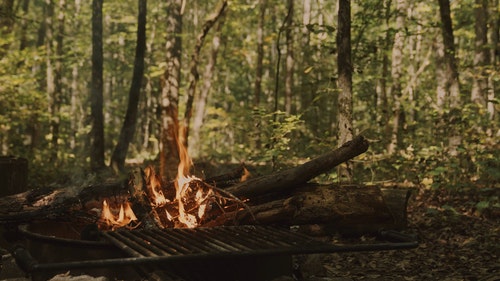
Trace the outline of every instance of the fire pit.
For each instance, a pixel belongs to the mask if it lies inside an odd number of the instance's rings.
[[[19,227],[19,231],[26,239],[11,250],[18,264],[36,280],[43,280],[59,272],[82,273],[114,279],[151,279],[160,274],[162,279],[189,280],[270,280],[279,276],[293,276],[292,256],[317,253],[392,250],[416,247],[418,243],[404,235],[379,229],[401,229],[405,227],[408,189],[389,197],[378,187],[342,186],[307,184],[309,179],[367,150],[368,142],[362,137],[357,137],[339,148],[294,168],[270,175],[247,180],[243,175],[238,183],[223,190],[216,180],[203,180],[189,174],[191,162],[186,149],[180,146],[180,162],[175,180],[169,181],[163,180],[152,166],[134,169],[130,174],[129,180],[101,186],[35,190],[0,200],[1,212],[0,223],[15,225],[25,221],[30,224]],[[339,245],[319,241],[292,230],[290,226],[318,224],[350,231],[376,233],[385,240],[376,243]],[[78,217],[85,218],[83,223],[61,223]],[[35,224],[40,219],[47,220]]]
[[[23,270],[31,274],[34,280],[43,280],[56,274],[70,270],[73,275],[83,273],[95,276],[105,276],[112,279],[133,280],[147,278],[152,278],[152,274],[160,275],[167,280],[208,280],[269,280],[281,276],[293,276],[292,255],[320,253],[391,250],[412,248],[419,245],[408,236],[389,231],[380,233],[380,237],[392,241],[372,244],[338,245],[318,241],[310,237],[286,228],[266,226],[222,226],[218,227],[185,229],[177,228],[160,230],[156,229],[122,230],[98,232],[99,241],[90,241],[57,237],[33,232],[37,227],[24,225],[18,229],[27,239],[26,243],[18,246],[13,250],[13,254]]]

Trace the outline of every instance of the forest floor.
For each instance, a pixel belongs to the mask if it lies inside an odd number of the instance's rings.
[[[409,203],[408,210],[408,227],[407,232],[416,234],[419,238],[419,246],[415,249],[391,251],[324,254],[312,255],[312,262],[317,268],[308,272],[304,281],[354,281],[363,280],[374,281],[411,280],[470,281],[500,281],[500,187],[485,188],[473,186],[467,190],[433,190],[422,188],[416,190]],[[10,277],[18,276],[10,280],[28,280],[20,270],[13,268],[14,272]],[[0,279],[5,280],[9,271],[4,260],[3,269],[0,265]],[[10,256],[10,265],[15,266]],[[8,256],[5,252],[0,251],[1,255]],[[282,280],[294,280],[289,277]],[[372,239],[368,237],[363,239]]]
[[[419,190],[410,203],[408,209],[409,232],[417,233],[420,243],[417,249],[393,251],[330,254],[321,256],[324,269],[323,277],[314,278],[310,280],[349,281],[366,280],[376,281],[405,280],[431,280],[454,281],[466,280],[475,281],[500,281],[500,210],[499,206],[500,188],[480,188],[474,187],[467,191],[453,191],[448,193],[443,191]]]

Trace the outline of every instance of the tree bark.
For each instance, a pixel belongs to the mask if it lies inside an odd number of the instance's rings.
[[[286,21],[286,33],[285,31],[286,44],[287,54],[286,52],[285,83],[285,111],[288,115],[292,113],[293,103],[292,99],[293,95],[293,87],[294,81],[293,77],[294,69],[294,54],[293,41],[294,43],[293,31],[294,0],[288,0],[287,6],[288,8],[288,15]]]
[[[264,51],[264,45],[263,41],[264,33],[264,26],[265,14],[267,6],[267,0],[259,0],[259,13],[257,31],[257,39],[256,37],[257,45],[256,72],[255,76],[254,87],[254,91],[253,106],[257,108],[260,104],[262,88],[263,65]]]
[[[103,103],[103,41],[102,43],[103,25],[102,10],[103,0],[93,0],[92,5],[92,66],[91,89],[90,99],[91,101],[91,131],[90,136],[91,140],[90,155],[90,166],[93,171],[98,171],[105,167],[104,160],[104,126]]]
[[[137,122],[138,108],[144,71],[144,60],[146,45],[146,28],[147,6],[147,0],[138,0],[138,7],[137,41],[135,53],[134,66],[132,81],[130,88],[128,106],[118,142],[113,153],[111,160],[111,166],[117,171],[124,172],[124,166],[129,144],[132,140],[135,132]]]
[[[182,0],[170,0],[167,5],[167,26],[166,30],[167,34],[166,53],[166,68],[162,78],[162,89],[160,101],[161,115],[160,140],[160,176],[166,180],[172,178],[176,175],[168,172],[174,170],[178,162],[173,159],[178,159],[179,153],[177,150],[178,118],[178,103],[181,78],[181,71],[182,39],[181,35],[182,31]]]
[[[369,145],[368,141],[362,136],[356,136],[353,140],[346,143],[340,147],[334,150],[297,167],[246,181],[228,188],[227,191],[238,197],[252,198],[261,195],[267,194],[271,192],[278,192],[285,191],[293,185],[298,185],[303,184],[315,177],[330,170],[336,166],[363,153],[368,149]]]
[[[185,141],[184,145],[187,149],[188,145],[188,138],[190,126],[190,122],[192,115],[192,110],[194,98],[196,90],[196,86],[199,79],[198,67],[199,61],[200,52],[204,42],[205,38],[210,30],[221,16],[223,16],[227,5],[227,1],[223,1],[215,14],[213,14],[204,24],[201,33],[198,35],[195,46],[194,51],[191,57],[190,68],[189,85],[187,93],[188,101],[187,99],[185,114],[183,122],[184,130],[183,129],[184,135],[183,140]]]
[[[439,0],[440,13],[442,24],[441,28],[444,48],[444,62],[445,90],[445,94],[449,99],[449,103],[450,107],[459,107],[461,103],[460,99],[459,82],[459,78],[455,54],[454,36],[450,8],[450,0]],[[438,99],[438,105],[443,102]]]
[[[237,221],[241,223],[275,224],[284,225],[326,224],[332,230],[346,232],[357,232],[362,233],[379,231],[381,229],[400,229],[406,227],[406,209],[410,191],[406,189],[399,190],[395,189],[389,190],[383,190],[375,186],[363,186],[349,185],[345,186],[329,185],[317,185],[311,184],[302,186],[289,197],[253,206],[249,202],[252,215],[248,212],[240,211]]]
[[[390,110],[388,100],[388,89],[387,85],[389,80],[389,58],[388,54],[391,46],[391,31],[390,27],[391,9],[391,4],[392,0],[384,0],[384,9],[385,23],[384,28],[386,29],[384,39],[383,48],[381,51],[382,56],[381,71],[381,77],[379,80],[378,85],[377,108],[379,108],[377,120],[381,130],[381,135],[390,136]]]
[[[475,71],[475,75],[473,75],[473,81],[471,95],[471,101],[486,107],[486,94],[488,83],[486,67],[489,61],[489,55],[487,34],[488,22],[487,18],[488,0],[476,0],[474,6],[474,13],[475,23],[474,27],[475,33],[475,45],[473,62]]]
[[[391,88],[391,92],[394,102],[393,101],[392,129],[390,137],[390,142],[387,149],[388,154],[393,154],[401,145],[401,131],[404,125],[404,110],[402,104],[403,97],[402,90],[403,55],[405,36],[405,30],[404,32],[407,4],[407,0],[396,0],[396,27],[397,31],[394,38],[394,44],[392,50],[392,68],[391,72],[393,83]]]
[[[490,64],[492,69],[498,69],[498,57],[500,54],[500,46],[499,42],[500,30],[500,16],[498,12],[492,12],[490,18],[490,46],[492,46],[490,50]],[[494,93],[498,90],[498,83],[495,78],[495,73],[494,71],[488,74],[488,83],[487,106],[487,110],[489,114],[489,118],[491,121],[495,120],[497,113],[495,106],[495,96],[499,95]],[[493,0],[491,4],[495,7],[500,7],[500,0]]]
[[[201,148],[201,140],[200,133],[202,125],[204,121],[205,112],[206,106],[208,99],[209,94],[212,87],[212,80],[214,75],[214,71],[221,42],[221,36],[220,32],[222,25],[223,27],[224,18],[221,18],[218,23],[216,27],[216,31],[212,40],[212,45],[211,52],[208,63],[205,67],[205,70],[203,76],[204,82],[197,102],[194,110],[195,110],[193,122],[191,143],[190,148],[190,153],[194,157],[200,156]]]
[[[12,31],[14,24],[15,15],[14,14],[14,0],[5,0],[0,3],[0,35],[4,36],[8,34]],[[5,54],[9,48],[9,43],[5,42],[5,43],[0,44],[0,60]]]
[[[353,136],[353,126],[352,113],[353,109],[352,92],[352,72],[351,49],[351,15],[350,0],[339,0],[338,21],[337,46],[338,51],[337,62],[339,95],[338,96],[338,109],[339,113],[338,120],[338,130],[339,145],[351,140]],[[347,162],[345,167],[341,167],[340,171],[339,178],[348,182],[351,182],[353,175],[352,166]]]

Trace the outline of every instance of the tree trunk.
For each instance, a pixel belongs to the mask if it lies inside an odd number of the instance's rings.
[[[46,88],[48,104],[48,110],[50,117],[50,132],[52,136],[50,142],[51,148],[50,159],[50,163],[56,160],[57,150],[57,136],[53,134],[57,132],[57,123],[53,121],[56,119],[55,104],[55,98],[56,94],[54,60],[55,56],[54,51],[54,31],[55,27],[54,22],[54,5],[53,0],[45,0],[45,7],[46,14],[45,21],[45,43],[46,57],[45,61],[46,65]]]
[[[102,169],[105,167],[104,160],[104,127],[103,104],[103,43],[102,39],[103,29],[103,25],[102,10],[103,0],[93,0],[92,5],[92,67],[91,90],[91,131],[90,136],[91,140],[90,155],[90,166],[93,171],[97,171]]]
[[[498,57],[500,54],[500,45],[499,41],[500,31],[500,16],[498,12],[492,12],[490,19],[490,27],[491,25],[490,34],[491,47],[490,54],[490,63],[492,69],[499,69],[497,65],[498,63]],[[498,82],[494,79],[495,75],[495,71],[492,71],[488,76],[488,83],[487,110],[491,121],[495,120],[497,114],[496,113],[494,99],[495,101],[496,92],[498,88]],[[493,7],[499,7],[500,1],[498,0],[492,0]]]
[[[146,45],[146,28],[147,6],[147,0],[138,0],[138,16],[137,41],[135,53],[134,66],[132,81],[130,88],[128,106],[118,142],[113,153],[111,160],[111,166],[117,171],[124,172],[124,166],[129,144],[132,140],[135,132],[138,116],[138,107],[140,96],[144,72],[144,60]]]
[[[208,63],[205,67],[203,78],[204,82],[197,102],[195,108],[192,131],[192,136],[190,148],[191,155],[194,157],[200,156],[201,148],[201,139],[200,135],[201,127],[203,123],[205,114],[206,105],[208,100],[208,96],[212,87],[212,80],[214,75],[214,71],[221,42],[221,36],[220,32],[222,25],[223,27],[224,18],[221,18],[218,23],[216,27],[216,31],[212,40],[212,45],[211,52]]]
[[[257,45],[256,72],[254,87],[254,93],[253,106],[257,108],[260,104],[262,89],[263,63],[264,53],[264,46],[263,42],[264,32],[264,26],[265,14],[267,6],[267,0],[259,0],[259,13],[257,31],[257,39],[256,37]]]
[[[51,143],[51,162],[57,161],[58,157],[58,146],[60,131],[61,120],[60,119],[61,109],[63,97],[63,80],[63,48],[65,29],[65,19],[66,5],[65,0],[59,0],[58,23],[58,27],[55,39],[55,44],[50,43],[51,47],[55,47],[54,71],[53,82],[54,86],[51,101],[51,132],[52,136]]]
[[[14,0],[5,0],[0,3],[0,34],[3,37],[11,32],[13,28],[15,16],[14,13]],[[3,42],[0,45],[0,60],[8,50],[9,46],[9,42]]]
[[[184,134],[183,138],[185,147],[188,148],[188,138],[190,126],[190,122],[192,115],[192,107],[196,90],[196,86],[199,79],[198,67],[199,61],[200,52],[202,47],[204,43],[204,39],[210,30],[217,21],[224,13],[227,6],[227,1],[223,1],[215,14],[212,15],[204,24],[201,33],[197,37],[195,46],[194,51],[191,57],[190,67],[189,84],[187,95],[188,99],[187,100],[185,114],[183,122],[183,130]]]
[[[489,55],[487,34],[488,22],[487,18],[488,14],[487,12],[488,4],[487,0],[475,0],[474,11],[475,23],[474,27],[475,31],[475,38],[474,61],[473,59],[474,69],[473,82],[471,94],[471,100],[476,103],[486,107],[486,93],[488,86],[487,73],[486,68],[489,61]]]
[[[176,175],[169,172],[174,171],[177,166],[179,153],[177,149],[178,119],[178,108],[179,90],[181,78],[181,74],[182,36],[182,0],[170,0],[167,5],[167,39],[165,55],[166,55],[166,68],[162,78],[162,89],[160,101],[161,114],[160,145],[160,176],[166,180],[172,178]]]
[[[397,31],[394,38],[394,42],[392,52],[392,69],[391,73],[393,82],[391,89],[391,94],[393,98],[394,102],[393,101],[392,129],[390,138],[390,142],[387,149],[388,154],[393,154],[401,144],[401,132],[404,125],[404,110],[402,104],[403,95],[402,94],[402,87],[403,59],[403,54],[405,38],[405,23],[407,4],[406,0],[396,0],[396,29]]]
[[[21,31],[21,32],[19,48],[20,50],[24,50],[27,46],[27,35],[26,37],[28,22],[27,15],[28,17],[29,6],[30,0],[23,0],[21,5],[22,9]]]
[[[351,15],[350,0],[339,0],[338,21],[337,45],[338,53],[337,59],[338,81],[338,86],[339,90],[338,101],[339,112],[338,121],[338,130],[339,145],[341,145],[352,139],[353,135],[353,127],[352,112],[353,108],[352,93],[352,72],[351,49]],[[343,181],[351,182],[353,175],[352,166],[347,162],[345,167],[340,168],[339,178]]]
[[[444,57],[444,67],[445,89],[445,96],[449,98],[449,102],[450,107],[459,107],[461,103],[460,99],[459,84],[459,77],[456,60],[455,53],[454,37],[451,16],[449,0],[439,0],[440,13],[442,24],[441,28],[442,32],[444,51],[443,55]],[[438,107],[440,102],[438,98]],[[438,67],[442,67],[439,64]]]
[[[294,51],[293,44],[294,40],[293,35],[293,24],[294,4],[294,0],[288,0],[287,6],[288,8],[288,13],[287,20],[285,24],[286,32],[285,32],[287,52],[286,54],[285,83],[285,111],[288,115],[292,113],[292,106],[293,86],[294,78],[293,80],[294,66]]]
[[[378,94],[377,103],[376,104],[379,109],[378,113],[379,112],[377,120],[381,131],[381,135],[390,136],[390,116],[389,112],[390,112],[388,100],[388,93],[387,83],[389,79],[389,58],[388,54],[392,43],[391,40],[391,31],[390,27],[391,9],[391,4],[392,0],[385,0],[384,2],[385,30],[384,47],[381,51],[382,55],[381,74],[381,78],[379,79]]]

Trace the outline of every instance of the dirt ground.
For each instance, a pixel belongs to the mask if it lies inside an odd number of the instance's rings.
[[[422,189],[416,192],[408,206],[408,232],[418,235],[420,243],[418,248],[409,250],[311,255],[307,263],[310,267],[303,270],[308,273],[304,281],[356,281],[360,280],[379,281],[404,280],[481,281],[500,281],[500,188],[475,188],[466,191],[440,192]],[[0,280],[28,280],[16,267],[11,258],[4,260],[0,272]],[[77,280],[66,276],[59,280]],[[10,256],[5,252],[0,252],[5,258]],[[295,280],[289,276],[281,280]]]
[[[468,280],[473,281],[500,281],[500,188],[472,188],[468,191],[440,192],[425,190],[419,190],[413,197],[408,209],[409,231],[418,235],[420,244],[416,249],[396,251],[346,253],[322,255],[323,272],[318,271],[317,277],[308,278],[312,280],[348,281],[365,280],[377,281],[404,280],[431,280],[454,281]]]

